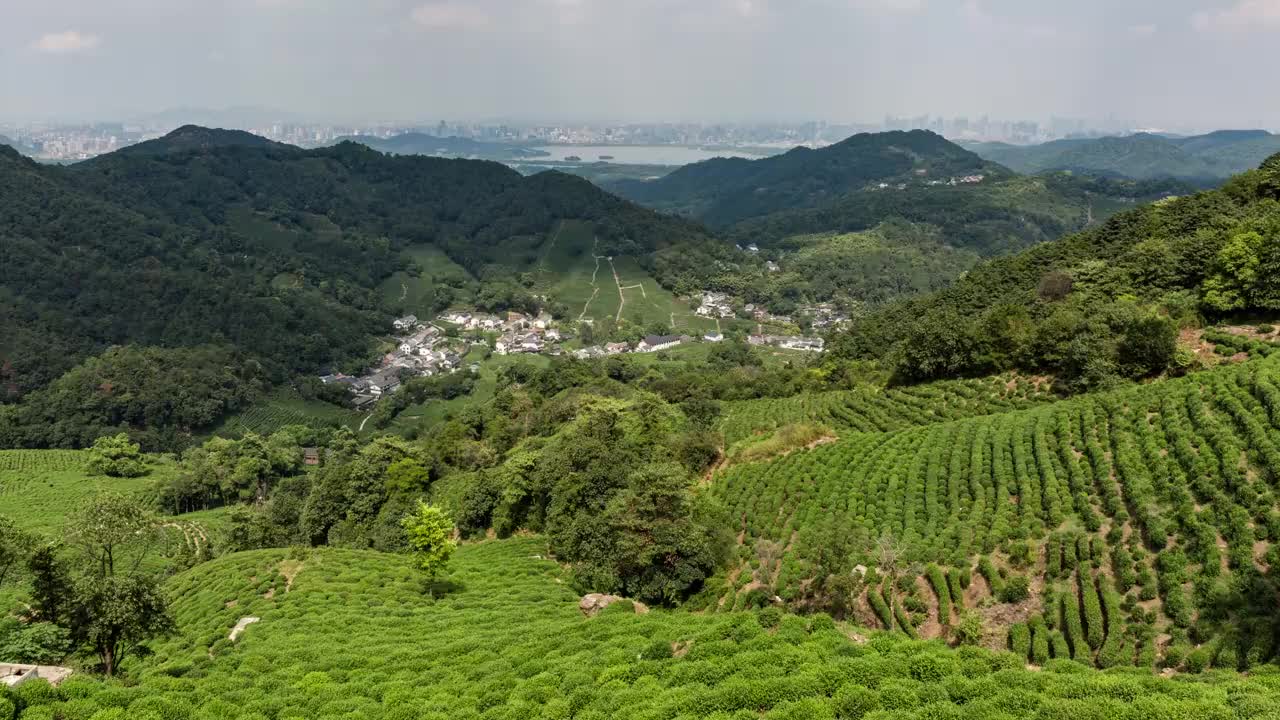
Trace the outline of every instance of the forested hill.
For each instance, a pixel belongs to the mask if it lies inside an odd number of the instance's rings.
[[[931,132],[918,130],[856,135],[822,149],[797,148],[781,155],[757,160],[716,159],[689,165],[658,180],[620,182],[610,188],[624,196],[655,208],[692,215],[714,226],[722,227],[777,211],[817,206],[879,182],[895,183],[909,178],[947,180],[952,177],[979,174],[996,177],[1009,175],[1009,171]]]
[[[407,156],[392,157],[352,143],[307,151],[241,133],[186,127],[160,139],[68,167],[42,166],[0,147],[0,363],[5,396],[9,401],[46,386],[83,359],[117,343],[182,348],[214,343],[256,359],[276,378],[327,367],[359,368],[374,349],[371,339],[390,330],[390,315],[376,286],[409,262],[400,252],[414,243],[433,243],[512,303],[529,297],[515,282],[516,270],[532,262],[553,226],[562,218],[593,221],[602,248],[613,254],[635,254],[666,282],[706,265],[721,246],[693,224],[639,208],[574,177],[552,173],[527,178],[497,163]]]
[[[34,149],[24,145],[4,135],[0,135],[0,146],[7,146],[15,150],[21,154],[29,156],[34,154]]]
[[[1197,318],[1256,314],[1273,316],[1280,308],[1280,157],[1277,153],[1255,170],[1235,177],[1220,189],[1154,203],[1117,215],[1099,227],[979,266],[946,290],[893,303],[859,320],[833,343],[836,356],[889,358],[903,380],[982,373],[1009,368],[1056,374],[1066,389],[1084,390],[1104,386],[1122,376],[1138,377],[1194,362],[1194,357],[1174,347],[1177,328],[1197,325]]]
[[[1084,173],[1137,179],[1174,178],[1214,185],[1232,175],[1255,167],[1270,155],[1280,150],[1280,137],[1263,130],[1225,130],[1192,137],[1169,137],[1145,133],[1121,137],[1058,140],[1038,145],[1017,146],[1000,143],[979,143],[969,146],[973,151],[991,161],[1003,164],[1019,172],[1034,173],[1065,170]]]

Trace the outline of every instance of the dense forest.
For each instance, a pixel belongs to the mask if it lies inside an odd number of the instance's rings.
[[[1177,328],[1196,325],[1200,319],[1280,310],[1280,288],[1275,281],[1280,270],[1280,154],[1266,160],[1258,170],[1235,177],[1221,189],[1159,202],[1117,215],[1102,226],[978,266],[951,287],[936,293],[895,302],[861,319],[835,339],[837,356],[886,359],[904,380],[984,373],[1010,368],[1057,373],[1065,386],[1080,389],[1100,387],[1122,376],[1140,377],[1192,362],[1192,357],[1174,355]]]
[[[537,306],[516,275],[531,263],[560,219],[593,220],[602,251],[635,255],[664,284],[691,286],[732,249],[686,221],[662,216],[613,197],[584,180],[553,172],[527,178],[497,163],[386,155],[350,142],[309,152],[243,133],[188,126],[161,138],[68,167],[41,166],[0,146],[0,293],[1,301],[0,376],[4,401],[10,404],[36,392],[67,393],[50,385],[83,361],[116,345],[192,348],[209,345],[231,347],[237,375],[252,371],[271,383],[326,369],[355,370],[370,362],[375,338],[390,330],[391,311],[377,291],[379,282],[411,264],[401,251],[414,244],[433,243],[482,283],[475,285],[494,308]],[[8,423],[41,413],[36,406],[54,404],[51,398],[31,400],[24,411],[3,410]],[[132,412],[122,416],[105,413],[86,427],[139,418],[157,413]],[[80,386],[82,407],[100,405],[102,391]],[[101,387],[125,386],[125,378],[109,378]],[[220,396],[210,387],[206,400]]]

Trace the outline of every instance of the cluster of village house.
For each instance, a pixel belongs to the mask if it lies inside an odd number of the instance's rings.
[[[420,322],[413,314],[394,320],[394,326],[397,332],[395,349],[383,356],[379,367],[360,377],[336,374],[322,376],[320,380],[325,383],[339,383],[349,386],[353,395],[353,404],[359,410],[371,405],[384,394],[392,392],[400,386],[402,377],[409,375],[424,377],[458,371],[466,349],[450,342],[440,327]]]
[[[952,177],[946,180],[939,179],[927,181],[926,186],[954,186],[964,184],[975,184],[983,182],[985,175],[981,174],[972,174],[967,176]],[[892,188],[898,190],[904,190],[908,187],[907,183],[892,184],[881,182],[868,187],[868,189],[875,190],[882,190]],[[918,175],[924,175],[928,172],[924,170],[918,170],[914,172]]]
[[[414,314],[395,319],[396,348],[383,356],[380,366],[358,377],[339,373],[324,375],[319,379],[326,384],[337,383],[350,387],[356,409],[366,409],[385,394],[395,391],[406,376],[424,377],[460,371],[466,353],[471,345],[491,345],[482,333],[493,338],[491,348],[498,355],[529,353],[558,356],[564,353],[559,343],[567,339],[556,326],[552,316],[545,312],[533,316],[511,311],[504,315],[456,310],[439,315],[438,321],[471,333],[472,340],[451,339],[439,324],[421,322]],[[645,353],[667,350],[695,340],[690,335],[649,335],[635,343],[618,342],[586,347],[572,351],[573,358],[587,359],[634,352]],[[822,338],[755,334],[748,339],[753,345],[771,345],[788,349],[822,351]],[[734,317],[731,301],[726,294],[706,292],[697,313],[709,317]],[[790,322],[790,317],[770,315],[763,307],[749,305],[745,308],[758,321]],[[831,305],[816,306],[828,327],[836,315]],[[724,338],[720,332],[709,332],[700,338],[706,342],[721,342]],[[468,368],[474,372],[479,366],[474,363]]]
[[[850,321],[850,317],[836,308],[833,303],[822,303],[804,307],[799,310],[801,315],[811,318],[812,327],[819,329],[837,327]],[[726,293],[705,291],[701,295],[701,303],[695,311],[700,316],[712,318],[734,318],[737,314],[733,306],[733,298]],[[774,315],[762,306],[749,303],[743,306],[743,311],[757,322],[770,323],[791,324],[793,319],[787,315]]]

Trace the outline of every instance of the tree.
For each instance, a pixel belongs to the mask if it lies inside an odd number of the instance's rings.
[[[99,656],[102,670],[109,677],[115,675],[121,663],[130,652],[136,652],[145,640],[171,631],[174,626],[166,598],[156,577],[138,573],[130,573],[113,576],[87,575],[76,584],[76,594],[81,617],[75,629]]]
[[[1253,292],[1261,277],[1260,269],[1261,263],[1260,253],[1264,243],[1262,236],[1256,232],[1244,232],[1234,236],[1223,245],[1215,260],[1213,273],[1203,283],[1203,298],[1205,305],[1214,310],[1226,312],[1245,309],[1251,306]]]
[[[599,544],[605,552],[589,556],[587,565],[603,565],[601,577],[616,576],[627,594],[649,602],[675,603],[700,587],[723,561],[730,543],[721,518],[709,500],[690,493],[690,475],[679,465],[672,463],[652,463],[626,477],[626,487],[610,500],[602,516],[603,528],[613,540]]]
[[[385,482],[387,490],[394,494],[415,493],[425,490],[430,482],[430,473],[417,459],[406,457],[390,464],[387,469]]]
[[[419,568],[429,577],[434,577],[445,568],[456,546],[456,542],[452,538],[454,527],[452,522],[443,510],[419,500],[416,512],[405,517],[401,522],[408,543],[414,553]]]
[[[1138,318],[1126,325],[1119,347],[1119,360],[1123,367],[1127,368],[1132,376],[1141,377],[1158,374],[1170,366],[1177,348],[1177,326],[1167,318],[1152,314],[1145,317]]]
[[[116,575],[118,560],[124,560],[126,554],[132,554],[132,563],[126,571],[136,571],[155,539],[157,522],[151,512],[135,499],[114,493],[103,493],[91,499],[71,516],[71,543],[79,546],[94,567],[87,570],[101,577]]]
[[[28,560],[28,567],[31,577],[31,608],[29,612],[30,618],[37,622],[46,622],[64,626],[69,625],[74,604],[74,590],[71,576],[64,560],[58,555],[57,548],[52,545],[45,545],[36,549]]]
[[[0,515],[0,586],[2,586],[12,570],[17,568],[30,550],[33,540],[30,534],[17,527],[15,523],[6,516]]]
[[[89,474],[113,477],[139,477],[145,475],[148,471],[138,444],[131,442],[128,434],[121,433],[111,436],[103,436],[95,440],[89,451],[89,456],[86,466]]]

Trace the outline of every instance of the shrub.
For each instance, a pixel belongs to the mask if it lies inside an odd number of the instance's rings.
[[[1031,634],[1029,629],[1025,623],[1016,623],[1010,627],[1009,634],[1009,649],[1025,661],[1029,658],[1031,649]]]
[[[983,631],[982,619],[978,613],[970,610],[961,614],[954,632],[955,638],[960,645],[975,646],[981,642]]]
[[[1000,589],[998,595],[1001,601],[1007,603],[1015,603],[1023,601],[1029,597],[1030,589],[1030,584],[1028,578],[1024,575],[1013,575],[1006,580]]]
[[[874,710],[878,709],[880,705],[878,695],[873,691],[855,684],[850,683],[841,686],[833,698],[833,704],[836,716],[841,720],[858,720]]]

